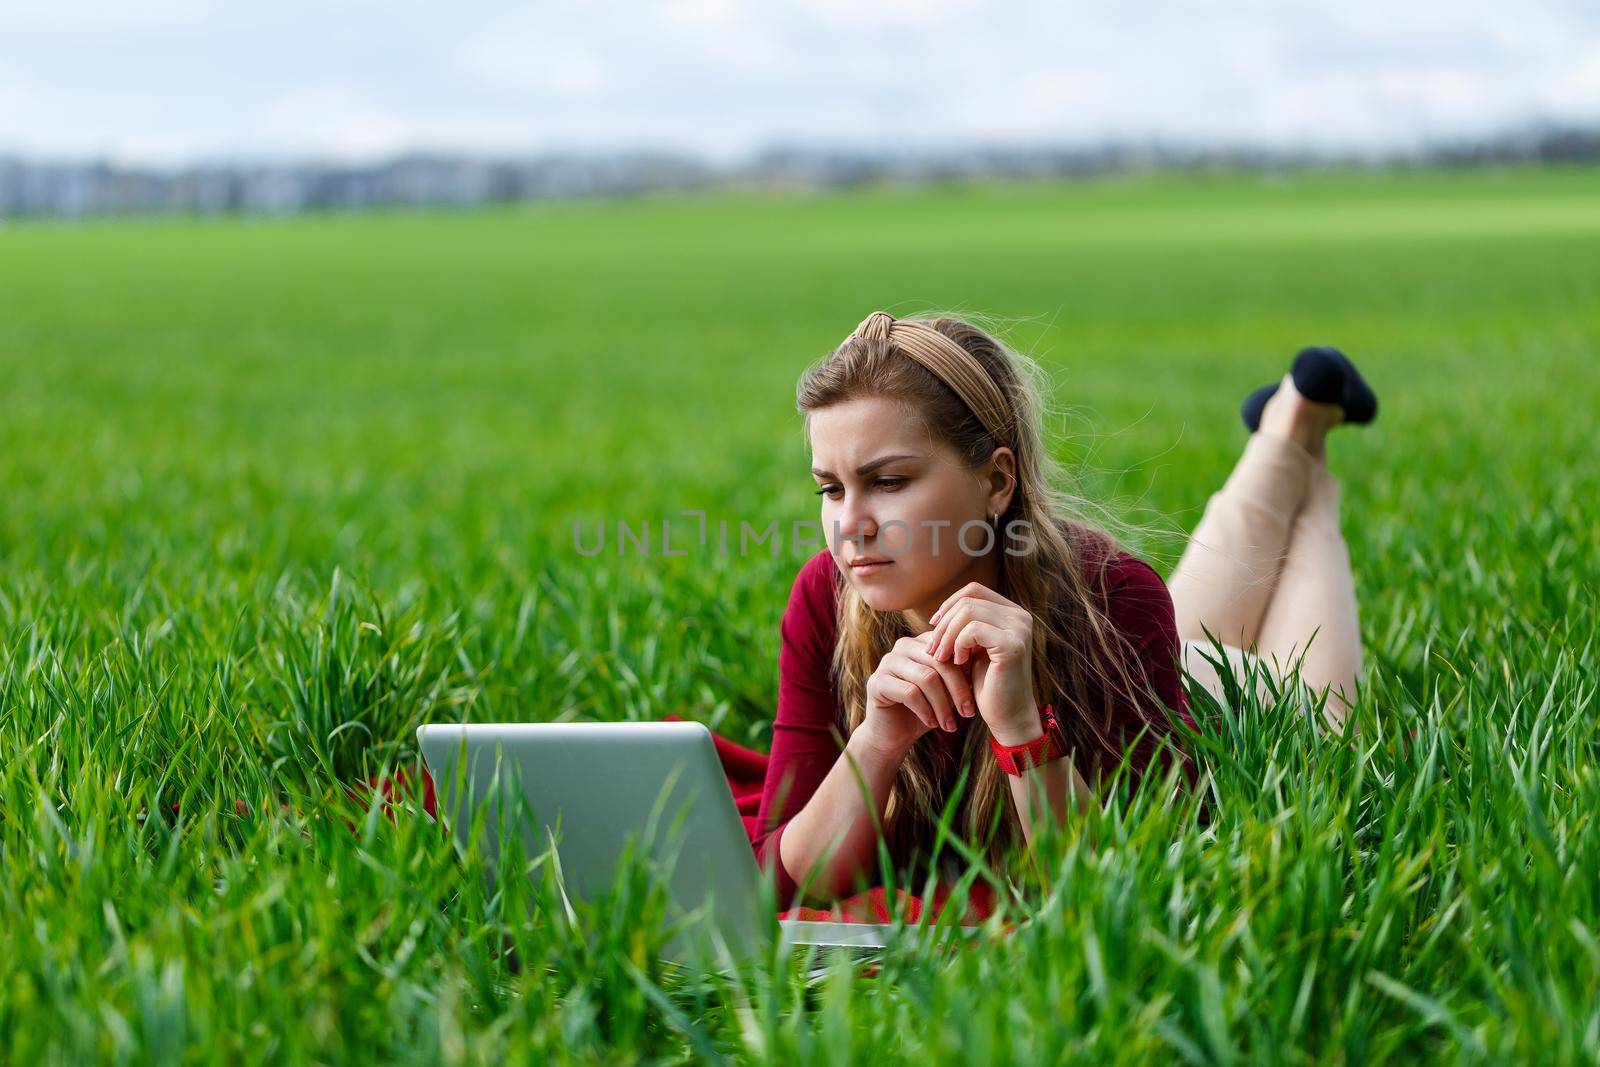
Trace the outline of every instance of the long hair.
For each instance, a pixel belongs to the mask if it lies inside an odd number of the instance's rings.
[[[905,402],[935,439],[945,441],[971,470],[1004,444],[1015,452],[1017,484],[1010,505],[997,522],[1001,531],[1024,519],[1034,544],[1030,552],[1008,554],[998,533],[993,544],[1000,564],[998,592],[1031,612],[1035,620],[1032,659],[1036,701],[1053,705],[1079,771],[1091,784],[1123,758],[1128,739],[1113,727],[1113,705],[1118,694],[1133,695],[1135,707],[1146,708],[1153,697],[1141,672],[1130,669],[1131,652],[1109,621],[1096,587],[1097,568],[1123,547],[1108,522],[1087,517],[1104,510],[1067,488],[1065,474],[1043,443],[1043,372],[1036,363],[968,321],[945,315],[909,320],[927,324],[970,354],[992,379],[1009,409],[1001,421],[1014,439],[1000,441],[949,384],[904,351],[891,337],[854,334],[801,375],[796,398],[809,440],[812,412],[861,397],[882,397]],[[1009,848],[1021,840],[1023,830],[1002,771],[990,752],[987,729],[968,729],[958,765],[947,764],[930,731],[912,747],[891,788],[884,817],[884,833],[891,857],[903,865],[932,844],[939,817],[964,767],[972,772],[958,804],[955,829],[999,870]],[[853,731],[866,717],[866,682],[898,639],[912,632],[902,612],[873,610],[846,580],[839,586],[837,639],[831,665],[848,728]],[[1171,730],[1165,717],[1150,715],[1145,743]]]

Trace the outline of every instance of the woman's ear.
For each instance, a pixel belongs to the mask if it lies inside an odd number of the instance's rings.
[[[1003,445],[992,453],[985,466],[988,492],[988,514],[1004,514],[1013,500],[1018,482],[1016,471],[1016,458],[1013,450]]]

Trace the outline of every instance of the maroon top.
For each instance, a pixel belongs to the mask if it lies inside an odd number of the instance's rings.
[[[839,587],[845,580],[828,549],[822,549],[799,569],[780,626],[780,686],[771,750],[759,812],[751,838],[761,866],[774,872],[782,906],[792,901],[798,886],[779,860],[779,840],[790,819],[805,806],[843,750],[829,730],[849,735],[829,669],[837,631],[835,605]],[[1110,621],[1128,642],[1158,696],[1190,723],[1178,660],[1180,646],[1171,598],[1163,580],[1147,563],[1121,551],[1106,561],[1104,555],[1084,560],[1091,572],[1098,571]],[[1125,694],[1114,702],[1113,736],[1119,727],[1131,737],[1160,713],[1158,709],[1141,709]],[[929,735],[958,755],[969,719],[958,717],[956,732],[930,731]],[[1137,749],[1132,766],[1141,770],[1147,761]],[[784,780],[792,774],[792,784],[779,805]],[[1155,747],[1147,737],[1139,749]]]

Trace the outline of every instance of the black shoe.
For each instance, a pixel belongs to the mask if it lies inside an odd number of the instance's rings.
[[[1345,422],[1363,424],[1372,422],[1377,412],[1377,398],[1348,357],[1333,347],[1313,346],[1302,349],[1296,356],[1291,368],[1291,377],[1297,390],[1312,401],[1340,404]],[[1276,382],[1255,389],[1241,404],[1241,419],[1251,432],[1258,431],[1262,412],[1267,401],[1276,391],[1280,383]]]

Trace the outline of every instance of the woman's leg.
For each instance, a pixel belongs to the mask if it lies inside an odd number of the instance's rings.
[[[1287,555],[1272,598],[1262,618],[1257,638],[1259,655],[1286,667],[1303,654],[1299,677],[1316,693],[1329,690],[1324,715],[1337,729],[1355,698],[1357,680],[1362,669],[1359,616],[1348,549],[1340,531],[1338,482],[1324,464],[1316,462],[1311,472],[1309,496],[1294,522]]]
[[[1298,514],[1309,493],[1313,471],[1320,465],[1312,454],[1292,440],[1268,431],[1265,426],[1249,438],[1241,457],[1221,489],[1211,496],[1179,563],[1167,583],[1173,602],[1180,639],[1207,644],[1206,628],[1227,644],[1244,649],[1255,643],[1269,603],[1274,595]]]
[[[1224,486],[1210,498],[1204,514],[1169,581],[1186,670],[1219,700],[1226,694],[1213,659],[1219,651],[1205,633],[1208,629],[1222,645],[1223,667],[1242,683],[1253,675],[1258,698],[1271,701],[1271,688],[1282,678],[1270,653],[1279,650],[1279,636],[1292,627],[1289,610],[1273,610],[1281,595],[1282,577],[1290,559],[1298,555],[1292,601],[1303,604],[1306,581],[1298,576],[1319,564],[1326,541],[1329,487],[1338,492],[1324,464],[1326,432],[1343,419],[1338,405],[1311,401],[1300,394],[1291,375],[1287,374],[1259,414],[1259,426]],[[1302,513],[1315,493],[1320,494],[1313,536],[1298,554],[1293,546]],[[1271,643],[1261,638],[1268,618],[1276,613]],[[1333,530],[1337,533],[1337,496],[1332,501]]]
[[[1264,707],[1274,702],[1273,688],[1282,689],[1281,677],[1270,662],[1226,642],[1221,643],[1220,660],[1218,646],[1207,640],[1201,641],[1183,640],[1182,645],[1182,668],[1220,703],[1228,703],[1227,687],[1219,669],[1227,671],[1237,685],[1242,688],[1252,683],[1258,701]]]

